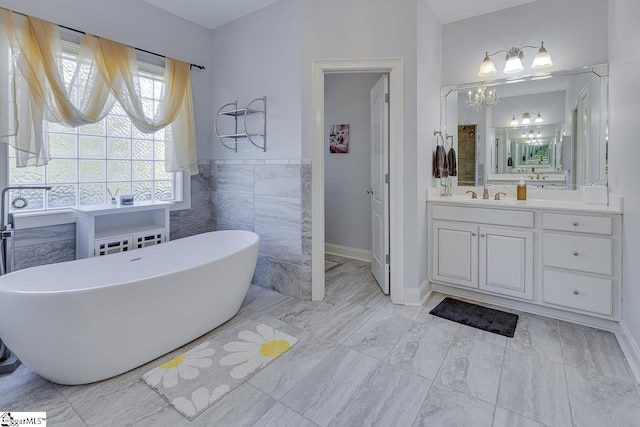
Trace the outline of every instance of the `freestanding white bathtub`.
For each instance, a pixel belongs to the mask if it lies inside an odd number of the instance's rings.
[[[37,373],[55,383],[71,385],[89,383],[106,379],[128,371],[169,352],[210,331],[228,320],[237,313],[246,294],[256,266],[259,238],[257,234],[245,231],[217,231],[198,235],[134,251],[32,268],[0,276],[0,337],[18,358]]]

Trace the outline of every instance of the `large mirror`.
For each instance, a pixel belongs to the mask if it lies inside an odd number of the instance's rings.
[[[491,82],[442,87],[442,127],[448,150],[452,147],[456,150],[458,161],[457,185],[505,184],[517,183],[522,177],[529,186],[578,189],[583,185],[606,184],[608,87],[608,67],[607,64]]]

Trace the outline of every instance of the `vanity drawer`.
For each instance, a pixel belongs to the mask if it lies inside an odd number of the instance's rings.
[[[434,204],[432,207],[432,218],[435,220],[460,221],[473,223],[532,228],[534,227],[534,211],[511,210],[483,208],[443,205]]]
[[[590,312],[610,316],[613,314],[612,301],[612,294],[613,284],[612,280],[607,279],[590,277],[571,273],[546,270],[543,271],[542,296],[543,302],[546,303]]]
[[[607,238],[585,237],[579,236],[544,233],[543,238],[542,258],[544,266],[562,268],[598,274],[609,275],[613,274],[613,259],[612,240]]]
[[[543,213],[543,229],[575,232],[607,235],[611,235],[613,230],[613,219],[609,217],[587,216],[583,215]]]

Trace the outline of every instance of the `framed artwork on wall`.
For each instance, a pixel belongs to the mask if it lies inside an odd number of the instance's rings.
[[[330,153],[336,153],[341,154],[348,153],[349,149],[349,124],[341,124],[339,125],[332,125],[331,127],[329,139],[329,147]]]

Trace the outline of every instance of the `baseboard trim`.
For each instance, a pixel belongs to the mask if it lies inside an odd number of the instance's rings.
[[[637,383],[640,384],[640,347],[634,338],[625,322],[622,320],[619,324],[619,331],[616,332],[616,336],[618,341]]]
[[[348,258],[367,262],[371,262],[372,255],[370,251],[357,248],[348,247],[340,245],[325,243],[325,253],[331,254]]]
[[[404,301],[405,305],[414,306],[423,306],[431,292],[430,284],[428,279],[422,283],[418,289],[405,289],[404,294]]]

